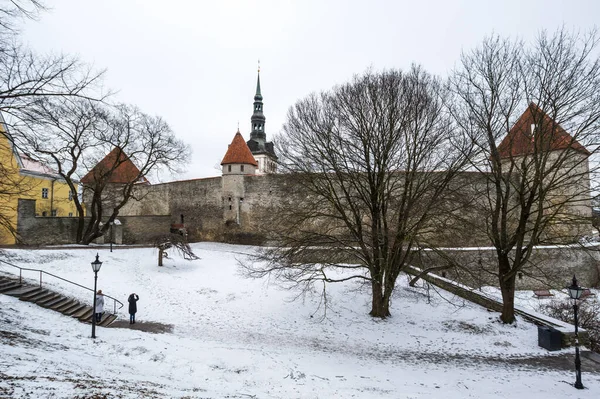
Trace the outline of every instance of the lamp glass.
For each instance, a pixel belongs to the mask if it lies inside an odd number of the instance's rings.
[[[99,256],[97,253],[95,261],[91,263],[93,271],[96,272],[98,272],[100,269],[102,265],[102,263],[103,262],[99,261]]]
[[[573,299],[580,299],[583,293],[584,289],[578,285],[575,277],[574,275],[572,283],[570,286],[566,287],[569,293],[569,296]]]

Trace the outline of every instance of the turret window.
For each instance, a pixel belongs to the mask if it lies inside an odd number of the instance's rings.
[[[244,172],[244,165],[241,165],[240,167],[240,171],[243,172]]]
[[[47,199],[48,197],[48,188],[42,188],[42,197],[43,199]]]
[[[228,172],[231,172],[231,165],[228,165]]]

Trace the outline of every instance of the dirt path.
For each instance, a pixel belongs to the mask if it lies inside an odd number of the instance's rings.
[[[119,328],[135,330],[146,332],[155,333],[171,333],[173,330],[173,325],[160,323],[156,322],[149,322],[139,321],[134,324],[130,324],[128,320],[117,320],[111,324],[109,328]]]

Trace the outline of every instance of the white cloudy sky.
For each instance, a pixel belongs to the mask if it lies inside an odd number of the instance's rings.
[[[457,61],[461,51],[475,47],[487,34],[496,33],[530,39],[542,29],[554,30],[564,24],[569,29],[589,29],[599,22],[600,2],[593,0],[578,1],[458,0],[439,1],[277,0],[245,1],[241,0],[197,1],[112,0],[94,1],[68,0],[47,0],[53,10],[42,15],[40,22],[27,22],[23,32],[25,41],[41,52],[62,52],[75,54],[99,68],[107,68],[106,86],[118,91],[116,100],[136,104],[145,112],[164,116],[179,137],[192,145],[193,155],[187,173],[179,178],[194,178],[220,175],[216,169],[235,133],[239,121],[241,133],[248,139],[256,79],[257,59],[261,61],[261,80],[268,140],[280,130],[288,109],[294,102],[312,92],[328,89],[367,69],[406,68],[413,62],[420,63],[433,73],[445,75]]]

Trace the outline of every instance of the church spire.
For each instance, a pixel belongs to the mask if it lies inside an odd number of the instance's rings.
[[[259,60],[258,73],[257,80],[256,93],[254,99],[256,101],[262,101],[262,98],[260,84],[260,62]]]
[[[257,141],[259,149],[263,150],[266,142],[265,123],[266,118],[264,117],[263,110],[263,98],[261,94],[260,81],[260,60],[259,62],[257,80],[256,93],[254,97],[254,110],[252,115],[251,120],[252,127],[250,135],[250,140]]]

